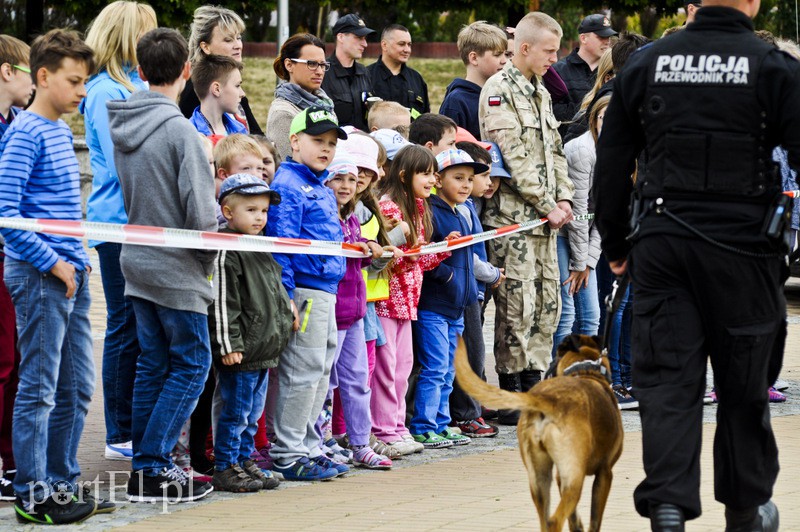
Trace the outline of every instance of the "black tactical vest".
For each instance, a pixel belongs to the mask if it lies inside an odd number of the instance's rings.
[[[648,83],[640,114],[646,137],[648,162],[646,175],[639,178],[639,187],[643,197],[688,198],[728,201],[754,200],[758,202],[770,200],[780,182],[771,159],[771,148],[766,138],[766,113],[757,103],[756,90],[760,66],[772,47],[748,33],[684,31],[655,44],[648,75]]]

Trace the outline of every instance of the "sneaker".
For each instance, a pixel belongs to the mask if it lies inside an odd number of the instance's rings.
[[[452,442],[454,446],[458,446],[470,444],[472,440],[468,437],[454,431],[449,428],[439,434],[439,436],[444,438]]]
[[[471,438],[495,437],[500,431],[497,427],[485,423],[484,418],[478,417],[480,418],[464,421],[457,421],[456,425],[460,430],[462,434]]]
[[[241,463],[241,468],[252,478],[261,483],[261,489],[268,490],[274,489],[279,486],[280,482],[269,470],[263,470],[258,467],[255,462],[249,460]]]
[[[349,472],[350,468],[346,464],[339,463],[330,459],[324,455],[320,455],[310,459],[315,462],[322,467],[332,468],[337,471],[337,476],[343,475]]]
[[[0,501],[12,501],[16,500],[16,494],[13,487],[12,481],[3,475],[0,479]]]
[[[106,459],[110,460],[131,461],[133,456],[132,441],[112,444],[106,444],[104,454]]]
[[[786,390],[789,386],[789,385],[788,381],[781,379],[777,379],[774,384],[773,386],[777,391],[781,391],[782,392]]]
[[[396,459],[403,455],[400,449],[394,447],[392,443],[385,442],[377,438],[374,434],[370,434],[369,447],[378,454],[383,455],[391,459]],[[410,452],[405,454],[412,454]]]
[[[57,525],[79,523],[95,514],[96,507],[94,501],[79,502],[70,497],[66,497],[66,502],[58,502],[52,497],[48,497],[43,503],[33,503],[30,508],[26,508],[21,498],[16,497],[14,508],[18,522],[28,524],[32,523]]]
[[[262,489],[262,482],[255,479],[241,468],[238,464],[234,464],[223,470],[215,470],[212,483],[215,490],[238,493],[254,492]]]
[[[787,398],[784,394],[780,392],[774,387],[770,387],[768,391],[769,395],[769,403],[778,403],[785,402]]]
[[[391,460],[385,456],[376,453],[368,446],[364,446],[358,449],[357,449],[353,456],[353,463],[355,466],[362,467],[369,469],[386,470],[391,469],[393,464]]]
[[[452,447],[454,442],[446,438],[431,431],[425,433],[416,435],[412,435],[415,441],[422,444],[427,449],[438,449]]]
[[[638,409],[639,405],[638,401],[633,397],[630,394],[624,386],[618,384],[611,387],[617,400],[619,409],[622,410]]]
[[[493,409],[489,409],[482,406],[481,409],[481,417],[486,420],[496,420],[498,417],[498,411]]]
[[[403,441],[410,444],[413,448],[415,453],[419,453],[423,451],[425,447],[421,443],[417,442],[411,434],[407,434],[402,437]]]
[[[275,463],[273,467],[273,473],[283,480],[292,481],[315,481],[328,480],[338,476],[338,471],[334,468],[324,467],[306,457],[302,458],[285,466]]]
[[[255,450],[250,456],[251,460],[253,460],[258,468],[264,470],[271,470],[273,466],[273,461],[269,453],[270,446],[266,446]]]
[[[348,464],[352,462],[353,454],[351,450],[344,448],[332,437],[323,442],[323,452],[331,460],[340,464]]]
[[[416,442],[410,442],[403,440],[388,443],[389,448],[398,454],[398,456],[407,456],[413,454],[417,452],[417,447],[422,445]]]
[[[141,470],[133,472],[129,480],[127,488],[127,499],[131,502],[168,502],[175,503],[196,501],[204,497],[213,491],[212,484],[195,482],[184,474],[184,472],[176,467],[162,469],[156,476],[145,476]]]
[[[82,498],[79,502],[94,503],[96,507],[95,513],[97,514],[114,512],[117,508],[115,503],[98,497],[95,497],[92,491],[88,485],[83,485],[81,494]]]
[[[213,478],[212,476],[203,474],[194,470],[191,466],[188,466],[180,468],[186,478],[192,480],[196,483],[211,483]]]
[[[334,435],[332,436],[337,442],[340,446],[346,449],[350,448],[349,435],[346,433],[338,435]]]

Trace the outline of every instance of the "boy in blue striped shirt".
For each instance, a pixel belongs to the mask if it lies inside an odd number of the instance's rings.
[[[8,229],[1,229],[5,240],[4,280],[17,310],[18,345],[21,356],[18,391],[13,418],[13,445],[17,471],[14,481],[16,494],[15,511],[20,522],[63,524],[82,521],[97,511],[98,500],[82,494],[72,497],[80,471],[76,455],[95,381],[89,314],[90,298],[88,283],[89,260],[80,240]],[[84,84],[94,69],[93,52],[74,32],[53,30],[35,40],[31,48],[30,65],[37,94],[27,111],[20,112],[0,141],[0,216],[70,220],[81,220],[79,171],[69,128],[60,116],[75,111],[85,92]],[[114,506],[104,502],[105,511],[113,510]]]

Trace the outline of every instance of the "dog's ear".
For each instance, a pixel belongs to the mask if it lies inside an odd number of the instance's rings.
[[[578,351],[581,345],[581,336],[577,334],[570,334],[565,338],[559,346],[557,351],[558,357],[563,356],[567,352],[574,351]]]
[[[590,338],[595,342],[597,348],[599,349],[603,344],[603,336],[601,335],[594,335]]]

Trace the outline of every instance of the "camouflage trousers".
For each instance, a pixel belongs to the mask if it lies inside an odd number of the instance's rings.
[[[490,241],[488,247],[489,263],[505,269],[506,281],[493,291],[496,309],[494,351],[497,372],[503,374],[517,373],[526,370],[545,370],[549,367],[554,337],[561,311],[558,258],[557,260],[556,233],[548,236],[532,235],[523,232]]]

